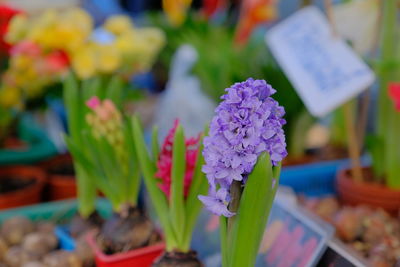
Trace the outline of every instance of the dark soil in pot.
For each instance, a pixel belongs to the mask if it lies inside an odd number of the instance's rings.
[[[131,207],[127,207],[119,213],[114,213],[112,217],[105,221],[97,238],[97,242],[99,246],[105,254],[111,254],[128,251],[143,247],[152,245],[161,240],[160,237],[153,224],[144,213],[137,208]]]
[[[66,177],[67,178],[75,179],[74,178],[75,173],[73,165],[71,162],[65,162],[57,165],[55,165],[48,169],[48,173],[51,175],[61,175]]]
[[[75,173],[71,156],[68,154],[62,154],[41,163],[40,166],[45,169],[49,176],[48,183],[45,189],[45,199],[51,201],[55,200],[59,200],[71,198],[75,198],[77,194],[77,187],[75,177]]]
[[[41,199],[41,193],[46,181],[46,175],[42,169],[32,166],[26,166],[21,165],[17,166],[1,167],[0,170],[0,209],[10,208],[32,204],[38,203]]]
[[[197,253],[194,251],[190,251],[186,253],[182,252],[178,252],[172,251],[174,252],[166,252],[158,258],[154,264],[153,263],[152,267],[203,267],[203,265],[197,257]]]
[[[26,179],[16,176],[2,176],[0,180],[0,194],[2,194],[12,192],[21,189],[25,188],[34,184],[36,180],[32,179]]]

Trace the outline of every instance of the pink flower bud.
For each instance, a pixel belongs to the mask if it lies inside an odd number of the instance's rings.
[[[98,97],[97,96],[93,96],[93,97],[89,99],[86,103],[86,105],[90,108],[94,110],[94,109],[100,105],[100,101]]]

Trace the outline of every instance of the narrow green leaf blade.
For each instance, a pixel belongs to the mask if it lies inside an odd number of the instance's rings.
[[[190,249],[190,244],[193,230],[196,224],[197,218],[200,212],[202,207],[202,202],[198,199],[198,195],[206,195],[208,188],[208,183],[207,179],[205,175],[201,170],[204,163],[204,159],[202,154],[203,146],[202,142],[203,138],[201,138],[199,142],[201,144],[198,149],[196,163],[190,188],[185,204],[185,213],[186,217],[185,222],[186,222],[185,226],[184,241],[183,243],[186,250]]]
[[[156,161],[158,160],[159,152],[158,134],[158,127],[156,126],[154,126],[152,132],[152,152],[153,160]]]
[[[178,125],[175,133],[173,147],[173,158],[171,176],[171,182],[170,207],[170,211],[171,221],[176,233],[178,234],[178,241],[181,245],[183,241],[183,233],[182,229],[185,229],[185,220],[184,197],[184,182],[186,159],[186,154],[184,132],[182,126]]]

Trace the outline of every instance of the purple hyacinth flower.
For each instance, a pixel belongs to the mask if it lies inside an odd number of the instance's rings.
[[[228,191],[224,188],[221,188],[217,191],[210,189],[209,196],[199,196],[199,198],[210,211],[215,214],[220,216],[222,215],[226,217],[230,217],[234,215],[236,215],[235,214],[229,211],[227,207],[227,199],[229,199],[229,195]]]
[[[282,127],[286,122],[283,118],[285,111],[271,96],[276,92],[266,81],[249,78],[246,82],[236,83],[224,91],[228,92],[221,97],[222,101],[216,109],[216,114],[210,124],[209,136],[204,138],[204,145],[203,154],[205,161],[202,171],[206,174],[210,187],[209,196],[198,196],[209,210],[218,215],[229,217],[235,215],[227,209],[230,199],[229,191],[233,180],[240,181],[244,186],[248,176],[252,171],[257,161],[258,156],[265,151],[269,153],[272,165],[276,166],[287,155],[285,137]]]

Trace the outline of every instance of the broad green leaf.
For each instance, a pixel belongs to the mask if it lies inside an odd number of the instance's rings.
[[[177,235],[179,244],[182,244],[184,231],[182,231],[185,227],[185,219],[184,196],[184,181],[186,160],[186,156],[185,139],[183,129],[181,125],[178,125],[174,136],[173,151],[173,155],[171,175],[171,184],[170,201],[169,201],[171,221]]]
[[[170,251],[176,247],[177,243],[176,234],[175,234],[169,219],[169,209],[167,199],[164,194],[160,189],[154,176],[156,172],[155,162],[152,162],[148,154],[139,120],[135,115],[132,119],[132,129],[136,152],[138,160],[144,179],[145,184],[148,192],[165,233],[166,237],[167,246],[167,250]]]
[[[255,168],[249,176],[243,191],[237,216],[228,240],[232,240],[231,249],[229,252],[230,267],[254,266],[260,242],[263,235],[270,211],[275,195],[277,183],[273,189],[273,176],[270,158],[265,151],[259,158]]]
[[[197,218],[200,212],[202,207],[202,203],[198,198],[199,195],[207,195],[208,183],[207,178],[201,169],[204,164],[204,159],[202,154],[203,148],[202,137],[200,141],[200,145],[198,149],[196,164],[190,188],[187,198],[185,202],[185,216],[186,214],[185,223],[185,227],[184,240],[183,244],[186,249],[190,249],[190,244],[193,230],[196,224]]]

